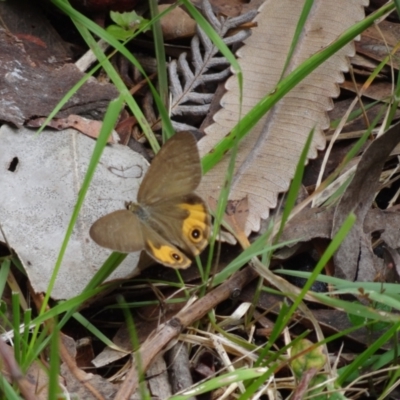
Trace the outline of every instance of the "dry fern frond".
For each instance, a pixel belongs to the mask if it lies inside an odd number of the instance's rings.
[[[170,89],[172,97],[170,110],[171,117],[188,115],[193,116],[204,116],[208,111],[214,92],[199,92],[195,90],[200,87],[211,82],[218,82],[227,78],[230,73],[229,62],[222,56],[217,56],[218,49],[207,36],[201,28],[197,26],[197,33],[191,41],[192,69],[187,60],[187,53],[182,53],[178,60],[171,61],[168,68],[170,83]],[[254,19],[257,13],[256,9],[245,14],[232,18],[217,18],[214,14],[208,0],[203,0],[202,12],[211,25],[228,46],[241,42],[252,34],[250,29],[242,30],[231,36],[224,38],[228,31]],[[188,125],[172,121],[174,127],[177,131],[181,130],[196,129]]]

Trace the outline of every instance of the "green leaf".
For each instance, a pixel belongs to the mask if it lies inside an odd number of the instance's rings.
[[[329,377],[325,374],[321,374],[316,376],[310,381],[309,386],[310,388],[317,387],[307,392],[308,397],[309,396],[316,396],[312,398],[315,400],[327,400],[330,398],[326,395],[328,394],[321,393],[325,390],[326,386],[326,382],[328,381]]]
[[[127,40],[133,36],[134,32],[148,24],[149,20],[146,19],[138,15],[135,11],[127,12],[120,13],[111,11],[110,14],[111,19],[117,24],[115,25],[111,25],[106,28],[107,32],[117,39],[123,41]],[[144,31],[148,30],[148,28],[145,28]]]
[[[347,314],[348,318],[350,321],[354,326],[362,324],[366,325],[370,325],[367,327],[373,332],[382,331],[380,330],[387,329],[390,325],[390,324],[386,322],[380,321],[372,322],[372,320],[363,316],[355,314]],[[377,310],[383,310],[381,311],[391,312],[393,308],[386,304],[380,303],[376,303],[374,308]],[[355,303],[361,304],[363,304],[359,302]]]
[[[326,356],[323,352],[323,346],[318,346],[313,349],[313,343],[307,339],[303,339],[299,341],[292,347],[291,354],[292,358],[298,354],[303,353],[303,354],[291,361],[291,366],[295,375],[300,380],[304,373],[312,368],[314,368],[318,370],[322,369],[326,361]],[[311,349],[308,352],[307,349]]]
[[[185,390],[182,395],[176,395],[170,398],[172,400],[186,400],[194,397],[231,384],[237,382],[241,382],[254,379],[268,372],[268,368],[242,368],[205,381],[200,384],[198,384],[192,389]]]
[[[132,31],[128,30],[116,25],[111,25],[106,28],[106,30],[107,32],[118,40],[123,41],[127,40],[128,39],[132,36]]]
[[[127,30],[133,31],[139,29],[143,25],[148,23],[149,21],[140,16],[134,11],[120,13],[111,11],[110,14],[111,19],[119,26]]]

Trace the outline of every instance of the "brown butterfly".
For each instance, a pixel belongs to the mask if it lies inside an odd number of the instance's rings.
[[[129,202],[126,209],[115,211],[102,217],[95,222],[90,229],[90,236],[99,245],[119,252],[126,253],[144,250],[156,261],[166,266],[174,268],[186,268],[192,263],[187,254],[197,256],[207,245],[210,233],[211,220],[205,203],[199,196],[193,193],[200,183],[201,179],[201,169],[200,158],[195,139],[189,132],[181,132],[176,134],[166,142],[154,159],[142,182],[137,195],[137,203]]]

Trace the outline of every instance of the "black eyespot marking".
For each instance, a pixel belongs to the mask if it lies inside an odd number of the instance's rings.
[[[199,241],[197,240],[201,239],[202,235],[200,230],[196,228],[191,231],[191,236],[194,241]]]
[[[172,256],[176,261],[181,261],[181,258],[179,254],[175,253],[173,253]]]
[[[13,172],[15,172],[17,168],[19,161],[18,157],[14,157],[9,164],[8,169],[8,171]]]

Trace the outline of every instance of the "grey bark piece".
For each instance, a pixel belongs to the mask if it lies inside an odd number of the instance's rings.
[[[38,292],[46,291],[84,177],[95,145],[95,141],[71,129],[59,132],[46,131],[36,136],[34,131],[23,129],[17,130],[4,125],[0,129],[0,222],[8,242],[20,258],[27,272],[33,288]],[[52,293],[54,299],[64,299],[72,297],[81,292],[111,252],[96,245],[89,237],[89,228],[94,221],[101,216],[118,209],[124,208],[125,201],[135,201],[139,185],[149,163],[141,156],[124,146],[112,145],[105,148],[73,232]],[[137,265],[139,253],[132,253],[111,276],[109,280],[132,276]],[[4,240],[0,232],[0,242]]]
[[[26,49],[22,42],[5,30],[0,28],[0,88],[1,92],[0,103],[0,120],[20,127],[31,120],[40,117],[47,117],[73,86],[83,78],[84,74],[73,64],[66,64],[58,68],[53,64],[35,63],[30,57],[30,48]],[[65,118],[72,114],[96,120],[102,120],[110,100],[117,98],[119,94],[118,90],[110,83],[101,83],[92,77],[85,82],[67,102],[56,115],[57,118]]]

